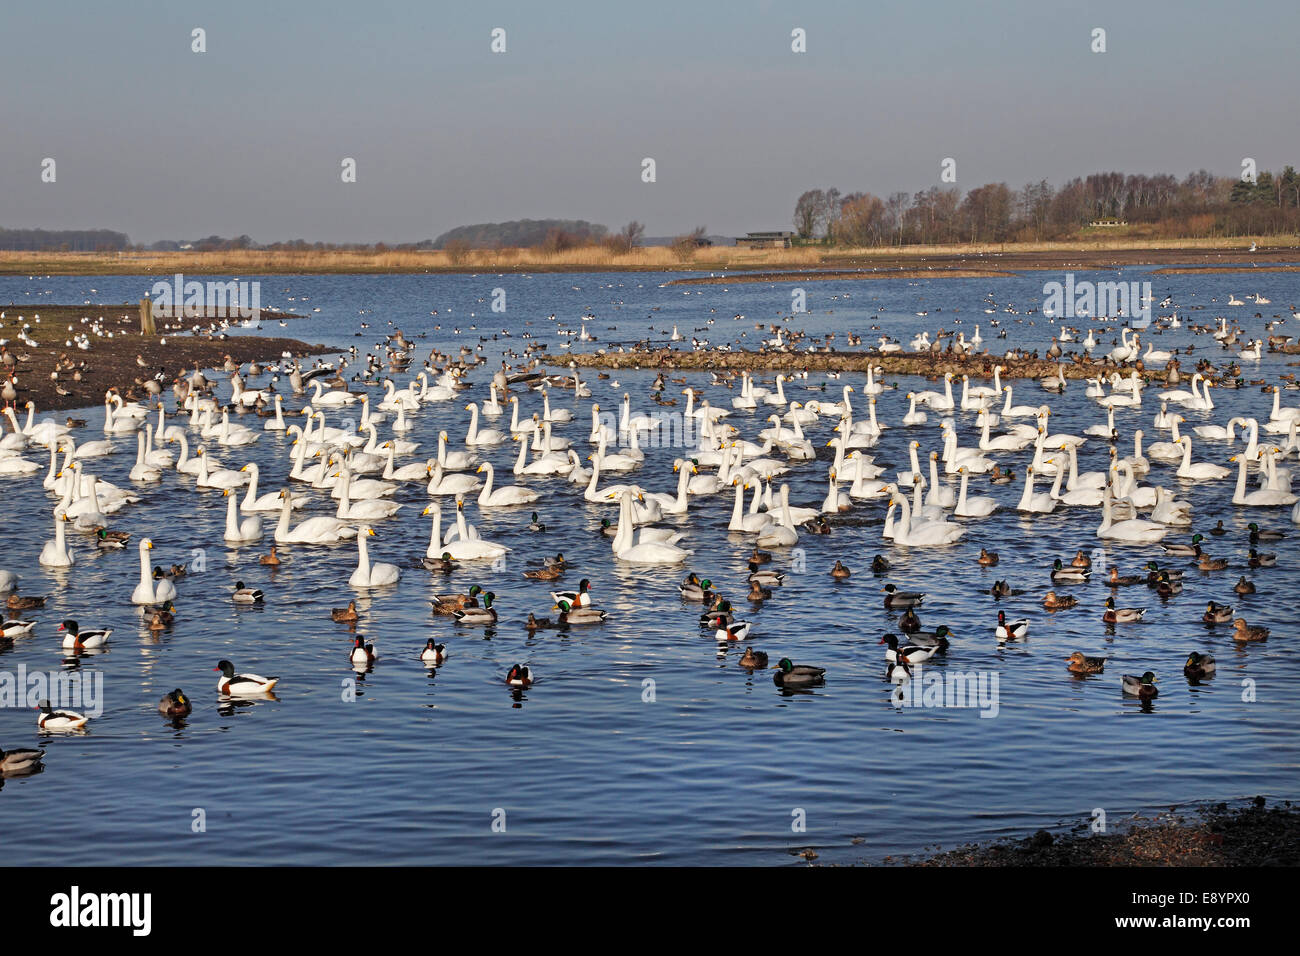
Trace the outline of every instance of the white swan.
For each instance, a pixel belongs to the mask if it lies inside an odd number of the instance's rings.
[[[994,512],[998,507],[998,503],[994,498],[985,496],[967,497],[969,472],[963,467],[958,467],[961,477],[960,489],[953,515],[960,517],[984,517]]]
[[[1050,513],[1055,510],[1056,502],[1049,493],[1035,493],[1033,489],[1034,479],[1034,469],[1032,465],[1025,467],[1025,481],[1023,493],[1017,505],[1017,511],[1029,513]]]
[[[1220,479],[1226,477],[1230,474],[1230,470],[1225,467],[1206,462],[1191,463],[1192,443],[1190,436],[1184,435],[1181,439],[1183,450],[1182,461],[1176,472],[1178,477],[1193,480],[1207,480]]]
[[[612,546],[615,557],[620,561],[639,564],[675,564],[683,562],[690,556],[691,552],[664,541],[637,541],[634,534],[634,521],[631,504],[633,492],[630,488],[625,488],[620,497],[620,516],[618,528]]]
[[[357,588],[373,587],[394,584],[400,579],[401,573],[397,565],[370,561],[367,542],[369,537],[375,536],[375,532],[370,526],[362,526],[358,532],[358,564],[349,579],[350,586]]]
[[[262,538],[262,522],[260,517],[252,516],[240,520],[237,511],[236,495],[230,489],[226,489],[223,493],[228,499],[227,515],[224,538],[227,543],[238,544],[255,542]]]
[[[71,567],[75,562],[74,555],[67,546],[65,535],[65,524],[69,518],[56,512],[54,519],[55,534],[53,540],[45,542],[39,558],[40,565],[47,567]]]
[[[494,470],[490,463],[485,462],[478,467],[478,472],[486,472],[485,483],[478,497],[479,509],[487,507],[504,507],[531,503],[537,501],[540,497],[536,491],[516,485],[508,485],[493,490]]]
[[[319,516],[306,519],[295,527],[290,528],[291,510],[290,496],[287,489],[280,492],[281,504],[281,512],[274,536],[276,543],[321,544],[334,543],[357,534],[357,530],[346,522],[334,517]]]
[[[152,605],[175,599],[178,595],[175,586],[165,578],[154,579],[148,553],[153,547],[152,541],[147,538],[141,540],[138,547],[140,559],[140,579],[132,594],[132,603],[139,605]]]
[[[1108,494],[1103,497],[1103,520],[1096,532],[1097,536],[1104,539],[1122,541],[1133,543],[1154,543],[1164,539],[1170,528],[1157,522],[1134,518],[1116,522],[1112,521],[1112,497]]]
[[[905,496],[900,493],[896,493],[891,496],[891,505],[896,504],[900,511],[900,517],[893,529],[893,539],[896,544],[907,546],[940,546],[955,542],[966,534],[966,527],[944,521],[932,521],[914,525],[912,519],[912,510]]]
[[[489,429],[479,430],[478,425],[478,407],[476,403],[469,403],[464,407],[472,414],[465,441],[466,446],[481,447],[502,444],[506,439],[505,433],[495,429]]]

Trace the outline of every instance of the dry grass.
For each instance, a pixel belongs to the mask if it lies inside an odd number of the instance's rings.
[[[621,255],[599,245],[552,252],[531,248],[469,250],[459,254],[457,263],[444,251],[376,250],[243,250],[170,253],[148,252],[96,253],[0,252],[0,274],[225,274],[484,272],[657,271],[730,271],[832,267],[871,267],[876,263],[939,261],[953,258],[1027,256],[1044,257],[1115,252],[1166,252],[1178,252],[1245,251],[1254,240],[1262,253],[1296,248],[1300,237],[1246,237],[1230,239],[1165,239],[1116,235],[1102,230],[1085,230],[1089,234],[1071,242],[929,245],[860,248],[814,247],[771,249],[714,246],[702,248],[685,257],[668,247],[642,247]]]

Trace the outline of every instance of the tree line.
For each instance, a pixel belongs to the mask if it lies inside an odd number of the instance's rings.
[[[796,201],[793,223],[799,238],[852,246],[1037,241],[1074,238],[1080,228],[1100,220],[1121,221],[1141,228],[1142,233],[1161,238],[1195,238],[1300,232],[1300,174],[1289,164],[1277,176],[1265,170],[1250,180],[1216,176],[1203,169],[1187,176],[1101,173],[1073,179],[1057,189],[1044,180],[1013,190],[1005,183],[988,183],[963,194],[958,188],[937,186],[916,193],[896,192],[883,199],[867,192],[842,193],[836,188],[807,190]]]

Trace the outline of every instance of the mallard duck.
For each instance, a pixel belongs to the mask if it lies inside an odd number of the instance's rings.
[[[1277,555],[1274,553],[1259,553],[1252,547],[1249,552],[1248,561],[1248,566],[1252,568],[1271,567],[1275,566],[1277,562]]]
[[[1233,620],[1234,631],[1231,636],[1234,641],[1241,642],[1255,642],[1267,640],[1271,629],[1261,626],[1249,626],[1244,618],[1237,618]]]
[[[109,536],[113,534],[106,529],[101,527],[95,532],[95,542],[98,549],[105,550],[123,550],[126,546],[126,539],[112,536]]]
[[[990,592],[996,599],[1023,594],[1023,590],[1012,588],[1006,579],[995,581],[995,582]]]
[[[420,658],[423,664],[427,666],[440,666],[444,663],[446,656],[446,647],[445,643],[441,644],[435,643],[434,639],[430,638],[421,653]]]
[[[78,621],[73,620],[64,620],[57,629],[66,633],[62,643],[63,649],[74,649],[78,650],[98,648],[107,644],[112,633],[112,629],[102,629],[83,631],[79,629]]]
[[[752,670],[756,668],[765,668],[768,663],[768,656],[766,652],[756,651],[752,646],[746,648],[745,652],[738,662],[739,666]]]
[[[1224,527],[1222,519],[1219,519],[1215,527],[1209,530],[1209,534],[1216,536],[1221,536],[1227,533],[1227,529]]]
[[[1193,651],[1189,654],[1183,670],[1186,677],[1195,680],[1205,679],[1214,675],[1216,668],[1215,659],[1210,655]]]
[[[1158,574],[1155,590],[1162,597],[1169,597],[1180,593],[1183,589],[1183,585],[1181,581],[1171,579],[1167,572],[1163,571]]]
[[[279,677],[266,678],[252,673],[238,674],[229,660],[220,660],[214,670],[221,674],[217,686],[220,693],[229,696],[257,696],[270,693],[279,682]]]
[[[235,603],[244,604],[259,604],[264,603],[264,593],[259,589],[247,587],[242,581],[236,581],[232,594],[232,599]]]
[[[47,731],[57,731],[83,729],[90,719],[86,716],[73,711],[59,710],[52,709],[49,699],[41,699],[38,704],[38,728]]]
[[[772,553],[755,547],[748,560],[749,563],[762,564],[769,563],[772,559]]]
[[[373,643],[367,643],[363,636],[358,635],[354,640],[354,645],[349,657],[350,662],[355,665],[361,665],[368,666],[373,664],[377,658]]]
[[[949,637],[956,634],[946,625],[941,625],[933,631],[928,632],[922,631],[915,632],[908,635],[908,643],[915,646],[935,648],[935,654],[945,654],[949,646]]]
[[[158,705],[158,711],[165,716],[175,718],[189,716],[192,711],[192,703],[178,687],[161,698]]]
[[[884,556],[877,554],[873,559],[871,565],[872,573],[878,575],[884,574],[891,570],[891,564]]]
[[[28,595],[26,596],[21,596],[16,592],[10,594],[6,601],[6,605],[8,609],[18,611],[43,608],[47,598]]]
[[[477,595],[482,592],[481,586],[475,584],[470,587],[467,593],[461,594],[455,594],[435,595],[431,603],[434,614],[450,615],[465,608],[478,607]]]
[[[1252,544],[1262,541],[1270,541],[1281,540],[1286,537],[1286,533],[1282,531],[1267,529],[1261,529],[1256,522],[1250,522],[1247,526],[1250,532],[1249,539]]]
[[[734,620],[733,608],[729,601],[718,596],[700,617],[700,627],[712,626],[716,617],[724,617],[729,624]]]
[[[780,587],[786,576],[784,572],[772,570],[760,570],[758,565],[751,561],[748,565],[749,574],[747,579],[751,582],[756,581],[764,587]]]
[[[557,567],[563,569],[568,565],[562,552],[557,552],[555,556],[551,557],[547,557],[542,560],[545,567]]]
[[[882,589],[885,594],[884,605],[886,609],[901,609],[919,606],[923,603],[926,595],[922,592],[899,591],[895,584],[889,583]]]
[[[1224,558],[1215,559],[1210,557],[1207,553],[1202,553],[1199,557],[1197,568],[1204,572],[1222,570],[1228,567],[1228,559]]]
[[[1057,610],[1073,608],[1079,603],[1076,597],[1068,595],[1057,595],[1055,591],[1050,591],[1042,598],[1042,603],[1045,608],[1053,610]]]
[[[151,621],[155,619],[161,620],[164,626],[170,626],[175,623],[175,605],[170,599],[159,605],[147,605],[139,607],[142,616],[150,617]]]
[[[782,658],[774,669],[773,681],[779,687],[805,687],[820,684],[824,682],[825,669],[809,665],[796,665],[788,658]]]
[[[458,624],[478,626],[483,625],[490,625],[496,623],[498,616],[496,608],[492,606],[495,598],[494,592],[487,592],[484,596],[482,607],[464,607],[452,612]]]
[[[1240,595],[1256,594],[1256,588],[1255,584],[1242,575],[1234,587],[1234,592]]]
[[[757,579],[750,582],[750,589],[745,598],[751,602],[761,602],[771,598],[772,594],[772,590],[761,585]]]
[[[523,576],[527,579],[549,581],[557,580],[562,577],[564,573],[564,569],[559,566],[549,566],[543,568],[525,571]]]
[[[1134,622],[1141,621],[1145,613],[1146,608],[1116,608],[1114,604],[1114,597],[1106,599],[1105,605],[1106,609],[1103,615],[1103,621],[1108,624]]]
[[[1029,625],[1028,619],[1021,619],[1013,621],[1007,621],[1005,611],[999,611],[995,632],[995,637],[1000,640],[1020,640],[1026,636]]]
[[[506,684],[512,687],[521,688],[529,688],[534,681],[533,673],[529,665],[518,663],[511,666],[507,673],[505,680]]]
[[[36,749],[22,748],[15,748],[7,750],[0,748],[0,773],[17,775],[34,771],[40,765],[45,752]]]
[[[1211,624],[1230,622],[1233,618],[1233,607],[1229,605],[1218,604],[1212,600],[1208,602],[1206,610],[1202,617],[1203,622]]]
[[[883,636],[877,643],[887,645],[885,660],[892,662],[896,662],[902,659],[911,664],[921,663],[939,653],[939,647],[935,644],[908,643],[900,646],[897,635],[890,633]]]
[[[350,600],[346,608],[333,608],[331,611],[331,617],[334,622],[355,622],[358,618],[358,614],[356,608],[355,600]]]
[[[830,572],[831,576],[837,579],[848,579],[851,575],[851,571],[838,559]]]
[[[1156,587],[1162,573],[1168,576],[1169,580],[1179,581],[1184,577],[1184,571],[1177,569],[1168,569],[1162,568],[1153,560],[1145,564],[1145,568],[1148,572],[1147,579],[1148,586],[1152,588]]]
[[[980,565],[987,567],[996,566],[1000,561],[998,552],[990,552],[981,547],[979,556],[977,560]]]
[[[573,606],[562,600],[556,606],[560,613],[558,620],[558,624],[592,624],[601,623],[607,618],[607,612],[590,606]]]
[[[1099,673],[1103,671],[1107,658],[1087,656],[1080,652],[1076,651],[1067,658],[1068,668],[1071,672],[1084,674]]]
[[[588,607],[593,603],[590,593],[590,579],[583,578],[580,582],[577,590],[568,592],[551,592],[551,597],[558,604],[563,601],[575,608]]]
[[[1198,556],[1201,554],[1200,543],[1205,537],[1198,533],[1193,535],[1190,544],[1166,544],[1162,545],[1163,550],[1168,554],[1172,556]]]
[[[1079,583],[1087,581],[1091,573],[1089,569],[1072,565],[1068,566],[1064,565],[1060,558],[1056,558],[1050,573],[1051,581],[1056,582],[1062,582]]]
[[[1092,566],[1092,561],[1090,557],[1084,553],[1083,549],[1079,549],[1071,562],[1071,567],[1090,569]]]
[[[129,532],[117,530],[110,530],[103,526],[96,526],[92,529],[97,539],[101,539],[118,542],[125,544],[131,536]]]
[[[746,640],[752,628],[752,623],[739,621],[728,623],[723,617],[719,617],[714,620],[716,625],[715,638],[719,641],[729,641]]]
[[[1129,675],[1121,675],[1122,690],[1125,695],[1134,696],[1143,699],[1153,699],[1158,696],[1158,690],[1155,685],[1157,679],[1152,671],[1147,671],[1140,677]]]
[[[531,513],[531,519],[528,527],[530,531],[537,533],[542,533],[546,531],[546,526],[544,523],[540,522],[538,512],[535,511]]]
[[[281,565],[281,560],[278,556],[276,544],[272,544],[268,554],[259,557],[259,564],[274,567]]]
[[[439,557],[433,557],[425,556],[421,558],[421,563],[424,568],[432,572],[447,574],[451,573],[455,568],[455,560],[449,552],[445,552]],[[557,578],[560,572],[557,572]]]
[[[921,630],[922,625],[920,620],[914,609],[909,607],[904,612],[900,618],[899,624],[900,630],[908,634],[917,632]]]
[[[1119,574],[1118,566],[1112,565],[1109,572],[1109,576],[1106,584],[1112,588],[1137,585],[1145,580],[1142,576],[1138,575],[1123,576]]]

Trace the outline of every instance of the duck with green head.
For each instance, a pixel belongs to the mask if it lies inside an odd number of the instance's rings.
[[[1125,695],[1137,697],[1146,700],[1153,699],[1158,696],[1158,690],[1156,686],[1157,679],[1153,671],[1147,671],[1140,677],[1129,675],[1123,675],[1121,679],[1122,685],[1122,690]]]
[[[1215,659],[1210,655],[1193,651],[1189,654],[1183,670],[1186,677],[1193,680],[1202,680],[1213,676],[1216,669]]]
[[[494,624],[498,619],[497,609],[492,605],[495,598],[494,592],[487,592],[484,596],[482,607],[468,606],[454,611],[453,614],[458,624],[477,626]]]
[[[808,665],[796,665],[788,658],[782,658],[774,669],[773,681],[778,687],[787,688],[797,688],[814,686],[824,683],[825,668]]]

